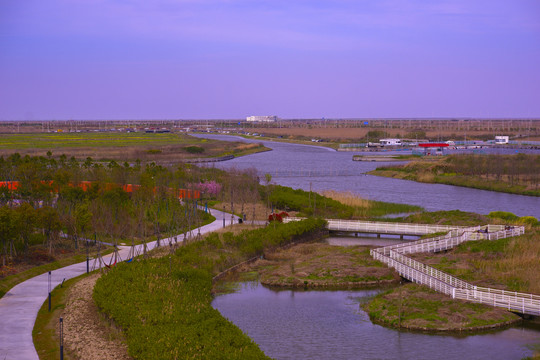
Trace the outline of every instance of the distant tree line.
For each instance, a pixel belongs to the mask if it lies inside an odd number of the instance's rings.
[[[473,154],[448,156],[447,161],[448,167],[447,172],[453,172],[466,175],[479,176],[485,177],[488,180],[493,180],[509,182],[511,185],[518,184],[524,184],[531,185],[538,191],[540,179],[540,155],[529,155],[520,153],[515,155],[479,155]]]

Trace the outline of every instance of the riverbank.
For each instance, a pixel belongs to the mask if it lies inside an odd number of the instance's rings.
[[[489,330],[509,326],[521,322],[521,317],[506,310],[485,305],[472,303],[460,300],[456,300],[422,286],[410,283],[390,290],[375,297],[363,307],[373,322],[386,326],[401,329],[424,331],[451,332],[473,332]]]
[[[444,158],[414,161],[404,165],[398,166],[380,167],[367,173],[373,175],[429,183],[435,183],[522,195],[535,196],[540,196],[540,189],[538,185],[540,169],[537,160],[538,156],[532,155],[518,154],[520,155],[451,155]]]
[[[312,219],[292,224],[280,224],[235,235],[231,233],[211,234],[204,239],[181,246],[174,254],[159,259],[148,259],[130,264],[121,264],[99,279],[94,289],[94,298],[100,310],[112,318],[124,331],[129,351],[133,357],[146,359],[186,357],[241,359],[249,358],[260,359],[267,358],[254,342],[211,306],[213,282],[213,276],[240,262],[259,255],[271,248],[276,248],[314,234],[324,230],[324,221]],[[129,287],[117,284],[130,283]]]
[[[365,246],[341,247],[328,245],[324,243],[306,243],[270,252],[266,252],[264,257],[245,267],[243,271],[254,271],[258,273],[261,284],[268,286],[291,288],[318,288],[347,289],[387,285],[399,282],[399,275],[371,257],[369,253],[371,247]]]

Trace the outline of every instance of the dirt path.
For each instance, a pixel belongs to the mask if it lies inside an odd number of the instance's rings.
[[[120,331],[107,323],[99,313],[97,308],[92,298],[92,294],[94,286],[100,274],[96,274],[78,281],[69,291],[63,315],[64,319],[64,327],[65,345],[70,354],[75,354],[77,359],[92,360],[117,359],[132,359],[127,353],[127,345],[121,341],[122,336]]]

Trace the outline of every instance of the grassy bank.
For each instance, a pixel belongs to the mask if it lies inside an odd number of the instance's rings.
[[[11,288],[24,281],[47,272],[62,268],[74,264],[86,261],[85,249],[81,249],[78,254],[72,256],[60,258],[51,262],[32,267],[26,270],[4,277],[0,279],[0,298],[4,296]],[[102,256],[112,252],[111,248],[107,249],[102,249]],[[92,263],[95,250],[91,251],[91,263]]]
[[[363,199],[351,193],[327,191],[320,194],[299,189],[294,190],[290,188],[277,185],[271,185],[270,188],[261,188],[261,198],[265,199],[268,196],[270,202],[278,209],[288,211],[297,211],[299,216],[318,216],[326,218],[347,219],[361,219],[376,218],[389,214],[414,212],[422,210],[421,207],[404,204],[390,203]]]
[[[364,306],[372,321],[387,326],[414,330],[437,331],[474,331],[490,329],[508,325],[521,321],[519,316],[505,310],[480,304],[476,304],[454,299],[419,285],[410,283],[390,290],[380,294]]]
[[[58,333],[59,321],[66,303],[66,295],[72,285],[89,275],[84,274],[75,278],[65,281],[62,286],[57,286],[51,293],[51,312],[48,311],[48,298],[43,304],[38,312],[32,333],[33,341],[40,360],[54,360],[59,359],[60,350]],[[64,349],[64,359],[75,358],[68,355],[66,348]]]
[[[299,244],[289,248],[265,253],[265,257],[252,264],[249,269],[259,273],[261,284],[272,286],[299,288],[353,288],[369,286],[376,286],[399,281],[397,274],[380,262],[373,259],[370,255],[370,248],[365,246],[342,247],[329,245],[322,243],[310,243],[306,244]]]
[[[250,144],[197,138],[185,134],[165,133],[149,133],[139,132],[135,133],[115,132],[85,132],[81,133],[43,133],[21,134],[0,134],[0,155],[5,156],[14,152],[24,155],[39,156],[46,156],[49,150],[56,156],[66,153],[79,159],[84,160],[89,156],[99,161],[134,161],[138,159],[144,162],[154,161],[159,163],[180,161],[193,158],[218,157],[229,155],[240,156],[270,150],[259,144]]]
[[[475,188],[485,190],[532,196],[540,196],[539,180],[540,166],[539,155],[532,155],[520,154],[516,155],[452,155],[436,159],[430,158],[412,162],[403,166],[380,167],[368,174],[430,183],[436,183]]]
[[[211,234],[203,240],[182,246],[175,254],[170,257],[151,259],[130,264],[121,264],[101,278],[96,284],[94,298],[98,307],[114,320],[125,332],[130,355],[137,359],[159,359],[184,358],[257,359],[266,357],[252,341],[235,326],[221,316],[219,312],[211,307],[212,276],[240,261],[262,254],[266,249],[275,248],[300,238],[317,233],[324,228],[324,221],[311,219],[293,224],[278,224],[261,229],[243,232],[237,235],[231,233]],[[121,286],[117,284],[130,284],[130,286]]]

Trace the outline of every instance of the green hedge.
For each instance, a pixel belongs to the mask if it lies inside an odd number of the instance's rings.
[[[252,340],[211,306],[212,277],[229,262],[230,257],[242,260],[261,253],[265,248],[283,245],[308,234],[323,229],[325,222],[319,219],[310,219],[286,224],[278,224],[254,231],[245,231],[236,236],[226,232],[221,238],[216,234],[210,235],[207,239],[182,246],[171,258],[150,259],[128,264],[122,263],[99,279],[94,290],[94,298],[99,308],[109,316],[125,331],[129,354],[136,359],[267,359],[265,355]]]
[[[330,218],[336,218],[347,219],[352,217],[355,209],[351,206],[345,205],[335,200],[325,197],[314,192],[309,192],[299,189],[293,189],[277,185],[272,187],[272,191],[270,195],[270,200],[273,205],[280,209],[298,211],[307,216],[314,215],[318,215]],[[260,196],[264,198],[264,194]]]

